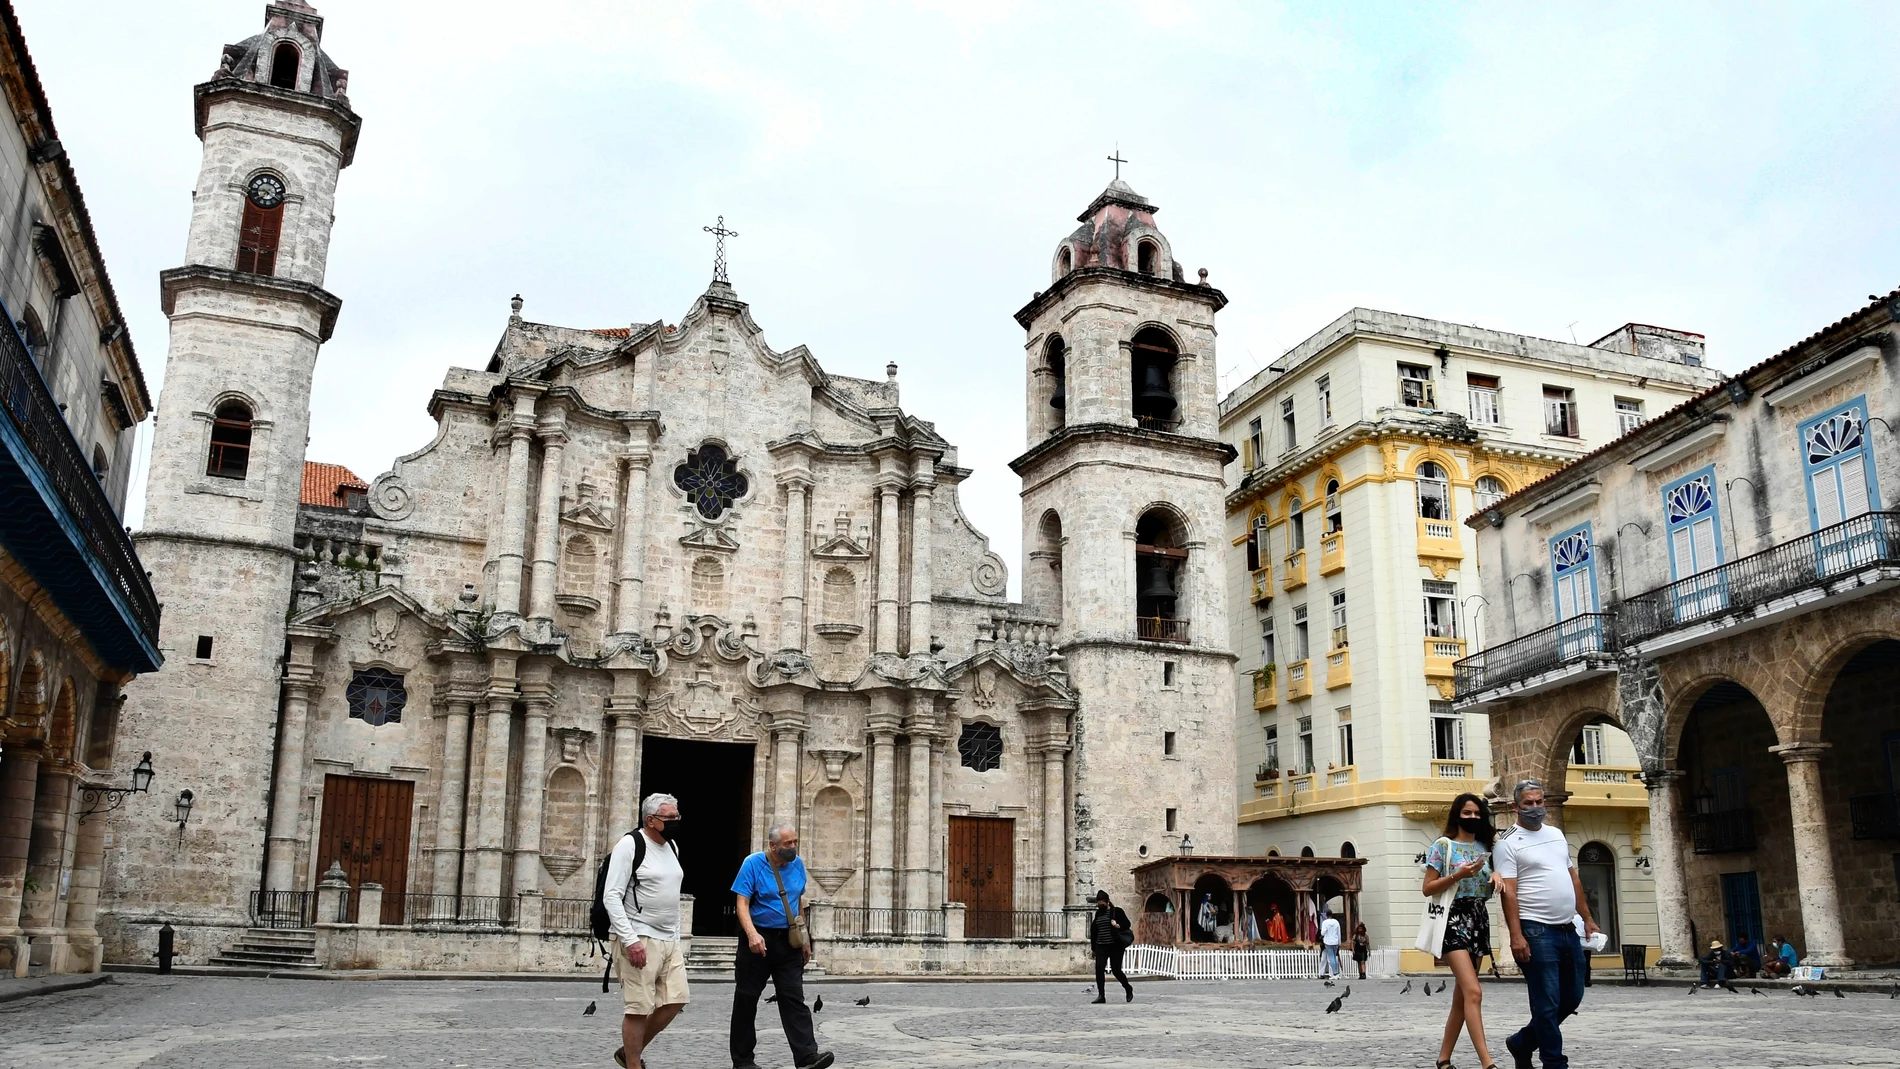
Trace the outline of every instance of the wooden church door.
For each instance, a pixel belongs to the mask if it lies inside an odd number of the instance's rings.
[[[962,901],[966,907],[966,936],[973,938],[1010,938],[1013,933],[1013,819],[950,817],[949,822],[949,849],[950,863],[948,901]]]
[[[334,860],[342,865],[353,890],[365,882],[379,883],[384,889],[381,923],[403,924],[413,796],[413,782],[329,774],[325,778],[323,808],[316,863],[318,879]]]

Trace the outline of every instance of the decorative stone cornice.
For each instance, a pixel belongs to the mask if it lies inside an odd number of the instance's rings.
[[[341,305],[341,299],[319,286],[298,280],[204,265],[188,265],[162,271],[160,276],[161,290],[161,310],[168,316],[172,316],[177,296],[188,289],[206,287],[303,304],[314,312],[318,320],[317,339],[324,342],[330,339]]]
[[[1790,764],[1802,762],[1818,762],[1827,750],[1831,748],[1831,743],[1815,741],[1783,744],[1770,747],[1770,752],[1779,755],[1785,763]]]

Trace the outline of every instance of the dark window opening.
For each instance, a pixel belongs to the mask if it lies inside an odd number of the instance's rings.
[[[1172,731],[1164,732],[1164,756],[1172,756],[1175,752],[1176,733]]]
[[[1137,272],[1147,275],[1152,275],[1156,273],[1157,261],[1157,247],[1153,242],[1144,240],[1138,243],[1137,250]]]
[[[1073,257],[1070,248],[1065,245],[1060,251],[1059,260],[1059,273],[1065,275],[1073,270]]]
[[[1050,407],[1055,410],[1055,425],[1060,428],[1064,423],[1066,404],[1066,346],[1059,334],[1050,338],[1045,348],[1045,363],[1053,382],[1053,389],[1049,403]]]
[[[1168,807],[1165,811],[1165,830],[1169,832],[1173,832],[1177,830],[1177,809]]]
[[[92,459],[92,469],[96,478],[103,482],[109,472],[109,461],[102,447],[95,443]]]
[[[214,641],[213,636],[205,635],[197,636],[195,658],[201,660],[211,659]]]
[[[1341,844],[1339,856],[1342,858],[1349,859],[1356,858],[1356,848],[1352,842],[1348,841]]]
[[[1133,412],[1140,426],[1151,430],[1172,431],[1178,428],[1177,403],[1172,384],[1172,374],[1178,358],[1178,350],[1165,332],[1155,328],[1148,328],[1136,333],[1131,346],[1133,385]]]
[[[1139,519],[1136,530],[1136,600],[1138,635],[1145,640],[1187,642],[1187,621],[1177,613],[1177,578],[1187,559],[1182,530],[1174,516],[1161,509],[1152,509]]]
[[[1311,858],[1315,856],[1315,852],[1311,846],[1307,846],[1302,848],[1300,856],[1304,858]]]
[[[212,476],[241,480],[246,478],[252,437],[253,417],[251,409],[241,402],[233,400],[219,405],[214,416],[206,473]]]
[[[407,695],[401,677],[378,666],[357,671],[345,691],[351,719],[361,719],[371,727],[400,722]]]
[[[294,90],[297,86],[300,58],[299,50],[290,42],[280,42],[274,50],[270,82],[275,87]]]
[[[1175,685],[1175,681],[1177,665],[1174,661],[1163,661],[1163,683],[1164,687],[1170,687]]]
[[[961,764],[977,772],[986,772],[1000,768],[1002,752],[1002,737],[1000,729],[996,725],[979,722],[971,722],[963,726],[958,741],[958,748]]]
[[[28,305],[24,311],[22,319],[16,324],[30,355],[36,366],[44,372],[46,357],[48,355],[46,334],[36,311]]]

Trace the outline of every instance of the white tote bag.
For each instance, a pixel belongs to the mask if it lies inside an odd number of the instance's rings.
[[[1415,943],[1415,949],[1430,954],[1435,959],[1440,957],[1450,909],[1457,894],[1459,884],[1454,880],[1436,895],[1426,899]],[[1450,852],[1448,840],[1441,838],[1438,842],[1446,844],[1442,854],[1449,859]]]

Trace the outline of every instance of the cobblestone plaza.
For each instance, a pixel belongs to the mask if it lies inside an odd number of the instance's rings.
[[[122,976],[105,986],[0,1005],[0,1065],[10,1069],[224,1069],[358,1064],[479,1069],[612,1066],[619,995],[585,983],[456,981],[357,982]],[[843,1067],[1163,1066],[1250,1067],[1321,1066],[1409,1067],[1430,1065],[1446,1008],[1443,996],[1401,991],[1401,981],[1356,982],[1340,1014],[1322,1012],[1335,993],[1314,982],[1142,983],[1134,1003],[1095,1006],[1079,980],[1042,983],[813,984],[808,990],[824,997],[819,1036]],[[1599,986],[1567,1030],[1573,1065],[1665,1068],[1773,1066],[1900,1066],[1900,1002],[1868,993],[1800,1000],[1782,990],[1763,996]],[[652,1068],[725,1066],[730,985],[695,983],[689,1009],[649,1054]],[[1491,1036],[1506,1064],[1501,1040],[1525,1017],[1523,987],[1503,983],[1486,989]],[[772,1006],[761,1006],[761,1066],[790,1065]],[[1476,1065],[1463,1043],[1455,1063]],[[583,1007],[597,999],[600,1012],[583,1017]]]

